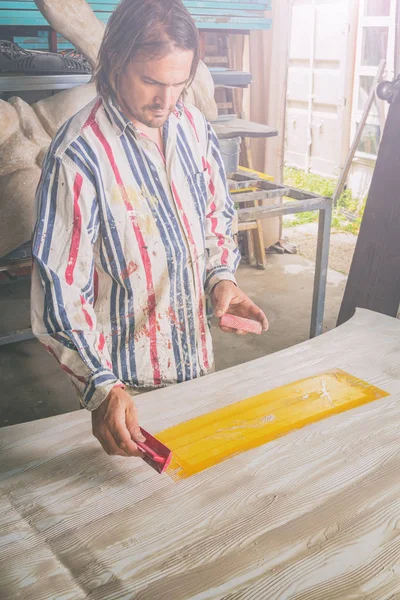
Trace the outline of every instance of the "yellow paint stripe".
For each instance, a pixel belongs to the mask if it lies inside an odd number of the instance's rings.
[[[230,190],[230,193],[233,194],[238,194],[248,192],[263,191],[259,188],[253,187],[250,187],[246,188],[241,188]]]
[[[337,413],[348,410],[390,394],[352,376],[344,371],[336,369],[271,390],[187,421],[158,433],[156,437],[173,451],[173,456],[168,472],[174,479],[183,479],[219,463],[235,454],[260,446],[289,432]]]
[[[257,176],[261,179],[272,181],[274,180],[274,177],[265,173],[256,170],[241,166],[239,166],[239,172],[241,171],[249,173]]]

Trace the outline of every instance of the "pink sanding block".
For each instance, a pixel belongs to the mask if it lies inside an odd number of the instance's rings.
[[[260,322],[254,320],[236,316],[231,314],[226,313],[221,317],[220,324],[223,326],[238,330],[239,330],[260,335],[262,332],[262,326]]]
[[[163,473],[169,465],[172,457],[172,451],[144,429],[140,428],[142,435],[146,438],[146,442],[136,442],[137,445],[144,454],[143,460],[159,473]]]

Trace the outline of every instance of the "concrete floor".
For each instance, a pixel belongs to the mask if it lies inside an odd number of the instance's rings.
[[[344,274],[349,273],[357,241],[357,236],[349,232],[337,231],[333,228],[331,231],[329,260],[329,267],[334,270]],[[292,227],[287,227],[283,226],[283,237],[290,240],[290,242],[296,245],[299,254],[312,261],[315,261],[316,250],[318,231],[318,222],[306,223]]]
[[[262,336],[248,335],[244,337],[224,334],[216,327],[212,328],[215,347],[216,365],[219,370],[249,361],[299,343],[308,338],[311,307],[314,265],[301,255],[269,255],[266,272],[245,266],[240,267],[238,274],[239,285],[266,313],[270,322],[270,331]],[[46,417],[78,409],[79,404],[68,378],[35,339],[0,347],[0,372],[1,382],[0,427]],[[0,284],[0,332],[8,332],[29,326],[29,280],[22,280],[12,284]],[[335,326],[346,280],[345,276],[335,271],[329,271],[324,329],[329,330]]]

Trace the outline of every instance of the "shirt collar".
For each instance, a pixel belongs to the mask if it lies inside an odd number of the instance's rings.
[[[183,102],[179,101],[178,102],[173,111],[174,116],[179,120],[182,116],[184,111],[184,106]]]
[[[118,102],[114,96],[110,96],[106,99],[102,97],[102,102],[106,113],[110,120],[118,136],[121,136],[129,125],[134,129],[132,122],[126,117],[120,108]]]
[[[121,136],[124,132],[126,128],[130,126],[136,133],[137,129],[132,123],[123,113],[115,97],[111,95],[108,99],[102,98],[102,102],[105,110],[118,136]],[[184,104],[179,101],[174,108],[172,113],[178,120],[182,117],[184,110]]]

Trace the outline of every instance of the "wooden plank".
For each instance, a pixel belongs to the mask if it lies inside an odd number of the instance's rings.
[[[257,229],[257,222],[255,221],[251,221],[247,222],[239,223],[238,228],[239,231],[248,231]]]
[[[338,324],[343,323],[352,316],[356,307],[370,308],[388,315],[396,316],[400,305],[400,286],[399,267],[400,245],[400,204],[399,200],[400,180],[400,154],[398,150],[398,143],[400,132],[400,94],[394,103],[390,106],[373,174],[367,201],[339,315]]]
[[[193,381],[139,396],[136,401],[142,426],[153,433],[251,397],[337,367],[386,391],[390,396],[306,427],[257,448],[249,450],[178,483],[151,470],[142,460],[106,456],[91,433],[90,415],[85,410],[2,429],[0,440],[1,519],[0,586],[2,597],[49,600],[57,598],[112,600],[131,598],[137,600],[187,600],[195,598],[241,600],[296,599],[343,600],[369,594],[371,600],[395,598],[399,590],[399,542],[397,532],[400,493],[398,435],[400,419],[400,381],[398,375],[399,321],[363,311],[343,327],[293,348]]]
[[[252,11],[256,10],[261,11],[269,10],[269,3],[264,1],[256,0],[252,3],[247,3],[243,0],[239,0],[199,1],[200,2],[190,0],[182,2],[189,9],[198,9],[202,8],[213,9],[221,9],[222,6],[224,10],[230,9],[235,10],[248,10]],[[33,0],[2,0],[1,4],[2,8],[19,10],[28,9],[32,9],[32,4],[35,8],[36,6]],[[115,9],[118,4],[118,0],[94,0],[93,2],[89,1],[88,3],[93,9],[105,10],[109,12]]]
[[[221,9],[222,6],[224,10],[230,9],[235,10],[239,10],[251,12],[256,10],[261,11],[268,10],[264,7],[268,4],[266,2],[256,3],[245,3],[247,2],[234,3],[229,1],[225,2],[209,2],[205,1],[197,2],[188,1],[184,3],[187,8],[195,10],[197,8],[217,8]]]
[[[203,11],[209,11],[209,14],[227,14],[228,10],[232,15],[248,16],[248,12],[260,14],[264,12],[260,6],[249,4],[237,4],[226,2],[188,2],[184,3],[192,14],[207,14]],[[1,5],[1,9],[6,10],[37,10],[36,3],[32,0],[2,0]],[[118,4],[118,2],[105,2],[103,3],[98,1],[89,3],[92,9],[104,12],[112,12]],[[217,11],[224,11],[223,13]]]
[[[273,22],[269,19],[263,19],[248,17],[218,17],[193,15],[194,20],[199,29],[216,29],[234,31],[265,30],[270,28]],[[0,25],[15,26],[44,26],[49,25],[39,11],[9,11],[0,9]],[[103,22],[107,22],[112,12],[103,12],[95,11],[97,18]]]
[[[48,26],[48,22],[46,20],[39,11],[23,11],[25,12],[1,10],[0,8],[0,25],[13,26]]]

